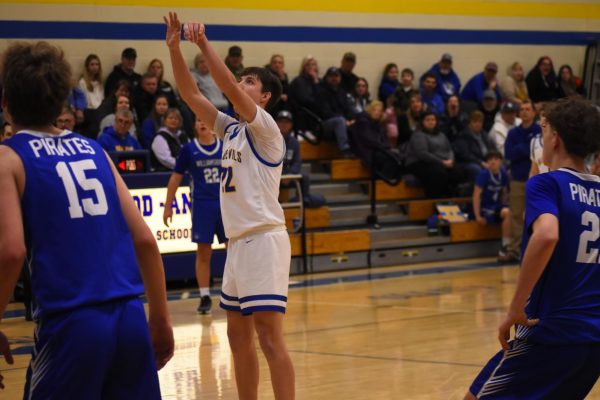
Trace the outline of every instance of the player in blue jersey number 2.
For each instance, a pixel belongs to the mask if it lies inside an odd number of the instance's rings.
[[[17,134],[0,145],[0,313],[2,317],[26,256],[30,271],[36,324],[32,357],[27,373],[24,399],[161,399],[157,370],[163,367],[173,355],[174,343],[167,308],[164,270],[156,242],[114,166],[98,143],[68,130],[59,130],[52,125],[61,112],[71,89],[71,70],[61,50],[44,42],[33,43],[17,43],[10,46],[2,56],[0,78],[4,85],[2,105]],[[0,350],[6,361],[11,362],[11,352],[6,338],[0,331]],[[149,304],[149,318],[147,322],[140,296],[145,290]]]
[[[584,399],[600,376],[600,178],[585,173],[585,157],[600,150],[600,113],[596,107],[584,100],[569,98],[546,105],[542,119],[543,161],[552,171],[530,178],[526,187],[525,227],[523,237],[523,257],[514,295],[505,318],[499,327],[499,340],[503,349],[490,360],[474,381],[464,399]],[[516,329],[514,340],[509,341],[512,326]]]

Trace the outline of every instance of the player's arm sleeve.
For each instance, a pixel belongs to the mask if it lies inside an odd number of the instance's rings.
[[[184,175],[189,168],[190,162],[190,154],[188,146],[183,146],[181,149],[175,162],[174,172]]]
[[[282,160],[284,154],[285,148],[284,140],[276,123],[267,111],[257,106],[257,110],[256,115],[253,121],[249,123],[248,128],[251,139],[256,150],[262,158],[269,162],[278,163]]]
[[[487,182],[485,170],[482,170],[478,175],[476,178],[475,182],[475,186],[476,186],[483,189],[486,186]]]
[[[215,120],[215,124],[213,130],[221,140],[223,140],[227,130],[233,125],[240,123],[236,119],[231,117],[224,113],[219,111]]]
[[[559,214],[558,203],[559,205],[560,192],[557,183],[550,174],[541,174],[533,177],[526,184],[525,224],[525,228],[530,231],[534,222],[543,214],[552,214],[558,218]]]

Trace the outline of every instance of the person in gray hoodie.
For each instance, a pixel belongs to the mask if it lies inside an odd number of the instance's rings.
[[[419,129],[411,137],[408,146],[406,165],[409,172],[417,176],[423,186],[427,198],[439,198],[452,195],[457,184],[464,182],[464,171],[456,166],[452,147],[446,136],[437,129],[437,117],[433,112],[428,111],[423,114]]]

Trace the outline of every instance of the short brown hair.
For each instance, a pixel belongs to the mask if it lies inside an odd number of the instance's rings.
[[[12,118],[13,123],[24,126],[43,126],[52,124],[61,113],[71,90],[71,68],[62,50],[43,41],[32,43],[21,42],[13,44],[4,52],[0,68],[0,79],[4,86],[4,95],[7,101],[8,111]]]
[[[564,143],[567,152],[572,155],[583,158],[600,150],[600,135],[597,134],[600,130],[600,112],[598,108],[590,102],[586,100],[577,98],[564,98],[552,103],[548,103],[544,104],[543,114],[547,122],[557,133]]]

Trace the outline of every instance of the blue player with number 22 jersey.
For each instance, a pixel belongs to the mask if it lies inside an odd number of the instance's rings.
[[[226,239],[221,214],[219,193],[220,189],[220,183],[222,148],[223,144],[208,127],[205,122],[197,118],[195,124],[196,138],[182,147],[176,161],[175,167],[168,184],[163,216],[163,220],[166,226],[171,221],[173,213],[172,207],[176,191],[186,173],[190,175],[192,182],[192,241],[198,244],[195,266],[197,280],[200,291],[200,303],[197,309],[197,313],[204,314],[210,312],[212,304],[209,288],[210,276],[210,265],[213,239],[216,234],[220,243],[224,243]]]
[[[600,177],[585,173],[585,156],[600,149],[600,112],[592,104],[580,99],[564,99],[546,106],[542,119],[543,161],[552,171],[532,177],[527,184],[524,238],[523,244],[524,252],[515,293],[505,318],[499,328],[499,340],[504,349],[493,357],[476,378],[465,399],[583,399],[592,388],[600,374]],[[514,340],[508,341],[513,324],[516,330]]]
[[[101,146],[94,141],[69,131],[56,129],[52,124],[59,115],[70,91],[71,71],[62,51],[44,42],[32,44],[16,43],[3,54],[0,80],[4,82],[3,107],[17,134],[0,145],[0,312],[2,316],[22,266],[26,251],[34,301],[35,341],[27,376],[24,399],[161,399],[157,371],[172,357],[174,344],[167,311],[164,270],[154,237],[143,220],[124,183]],[[13,363],[7,337],[0,332],[0,350],[7,362]],[[148,322],[139,296],[145,291],[150,305]]]

